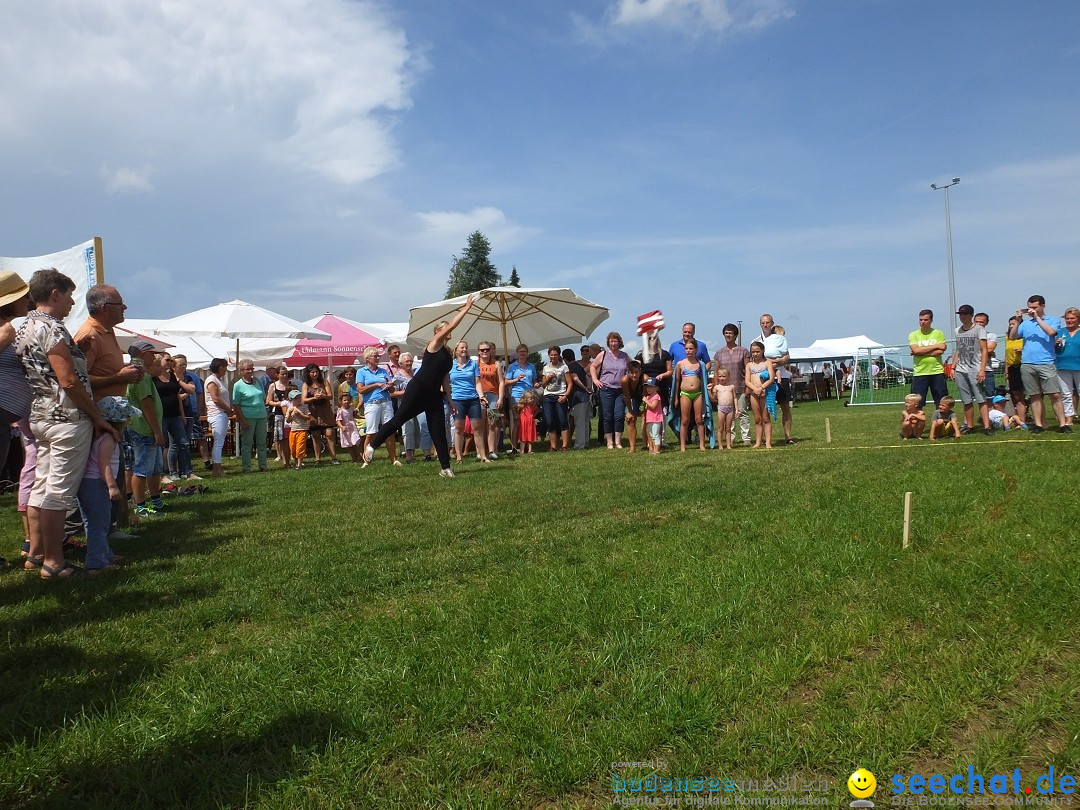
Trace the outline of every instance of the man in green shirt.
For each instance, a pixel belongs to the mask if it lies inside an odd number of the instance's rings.
[[[162,448],[167,447],[167,440],[162,429],[163,411],[161,400],[154,382],[155,376],[161,372],[161,355],[157,353],[155,347],[147,341],[138,339],[131,342],[128,350],[134,365],[142,364],[145,373],[140,380],[127,386],[127,400],[142,410],[142,415],[131,419],[128,431],[128,436],[133,449],[134,459],[132,466],[132,492],[137,517],[146,518],[164,510],[164,504],[161,494],[161,478],[163,470]]]
[[[920,406],[925,405],[927,390],[931,392],[936,406],[948,392],[944,369],[940,358],[947,349],[945,334],[932,326],[933,312],[927,308],[919,312],[919,329],[910,333],[909,338],[910,351],[913,358],[913,370],[912,393],[920,396]]]

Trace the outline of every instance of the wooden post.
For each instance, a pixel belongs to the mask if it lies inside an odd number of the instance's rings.
[[[830,418],[825,418],[826,443],[831,443],[831,429]]]
[[[913,492],[907,491],[904,496],[904,512],[903,535],[903,548],[906,549],[910,547],[910,533],[911,523],[912,501]]]
[[[96,284],[105,284],[105,279],[102,238],[96,235],[93,239],[93,247],[95,264]]]

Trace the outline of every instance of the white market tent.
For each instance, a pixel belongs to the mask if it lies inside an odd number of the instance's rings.
[[[790,358],[792,362],[813,362],[825,360],[855,358],[863,349],[879,349],[883,353],[898,353],[896,347],[887,347],[865,335],[857,335],[849,337],[817,340],[808,347],[789,349]]]
[[[857,335],[848,337],[816,340],[809,347],[789,347],[790,363],[810,363],[815,370],[821,369],[824,362],[831,361],[853,360],[870,349],[883,354],[892,354],[898,351],[895,347],[887,347],[865,335]],[[822,370],[810,375],[815,379],[821,379]],[[817,384],[813,384],[814,390],[817,395]],[[838,399],[840,393],[838,387],[836,393]]]

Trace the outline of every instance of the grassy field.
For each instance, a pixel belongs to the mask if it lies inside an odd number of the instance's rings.
[[[1051,766],[1074,775],[1080,770],[1080,569],[1077,442],[1057,434],[977,436],[946,442],[899,442],[897,407],[847,408],[823,402],[795,408],[796,446],[773,449],[629,455],[604,449],[464,465],[455,480],[440,479],[432,463],[392,470],[382,453],[372,470],[353,465],[225,478],[203,496],[173,499],[174,510],[118,550],[132,559],[123,573],[75,582],[42,582],[17,570],[0,574],[0,665],[6,687],[0,709],[0,806],[592,808],[632,794],[612,787],[646,777],[760,780],[794,775],[822,786],[829,807],[847,806],[846,776],[861,765],[878,775],[877,805],[888,804],[892,774],[1022,772],[1025,787]],[[12,496],[2,496],[5,556],[15,557],[21,533]],[[903,492],[914,492],[913,547],[901,550]],[[747,783],[742,795],[765,795],[769,789]]]

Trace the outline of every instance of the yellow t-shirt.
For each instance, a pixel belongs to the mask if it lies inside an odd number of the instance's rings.
[[[1018,338],[1014,340],[1010,339],[1006,339],[1006,349],[1005,358],[1007,366],[1019,366],[1021,363],[1021,354],[1024,341]]]

